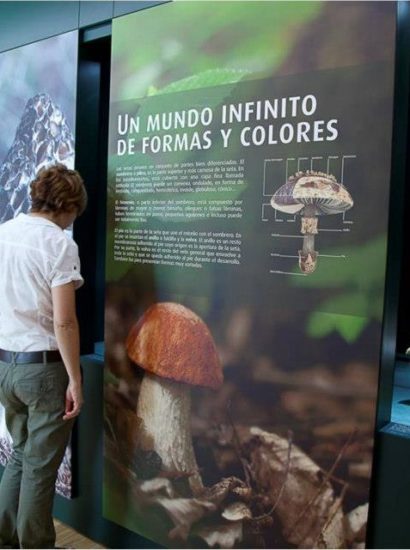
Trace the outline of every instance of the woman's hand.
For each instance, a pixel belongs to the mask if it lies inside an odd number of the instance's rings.
[[[65,413],[63,417],[64,420],[68,420],[73,418],[79,415],[82,406],[84,401],[82,387],[81,383],[77,383],[70,381],[66,392],[66,396]]]

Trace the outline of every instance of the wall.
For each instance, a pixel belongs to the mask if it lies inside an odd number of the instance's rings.
[[[0,2],[0,52],[61,33],[107,21],[124,14],[146,8],[154,5],[159,2],[151,1],[136,1],[132,2],[120,1],[81,1],[38,1],[34,2],[28,1],[22,1]]]

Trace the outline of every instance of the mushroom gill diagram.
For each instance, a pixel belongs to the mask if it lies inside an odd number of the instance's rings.
[[[302,250],[299,250],[299,268],[305,274],[310,274],[315,271],[317,264],[318,252],[314,250],[314,243],[315,237],[318,233],[318,216],[343,213],[352,207],[354,203],[352,197],[342,183],[338,183],[334,176],[323,172],[307,171],[297,173],[289,177],[286,183],[275,192],[271,199],[271,206],[278,211],[293,215],[297,214],[301,216],[301,232],[303,236]]]
[[[137,407],[137,415],[141,421],[138,431],[138,446],[145,451],[154,451],[160,456],[163,471],[176,472],[189,477],[189,484],[193,493],[197,494],[203,487],[192,444],[190,411],[191,405],[190,386],[198,386],[216,389],[222,384],[223,376],[220,360],[211,334],[207,326],[199,316],[183,305],[171,302],[162,302],[151,305],[130,330],[126,343],[129,359],[145,371],[140,390]]]

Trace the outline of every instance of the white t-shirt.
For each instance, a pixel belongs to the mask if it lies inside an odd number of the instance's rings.
[[[51,288],[74,281],[77,289],[84,282],[80,272],[80,264],[77,245],[58,225],[46,219],[25,214],[19,214],[16,218],[0,225],[0,348],[9,351],[40,351],[57,349],[57,342],[54,333]]]

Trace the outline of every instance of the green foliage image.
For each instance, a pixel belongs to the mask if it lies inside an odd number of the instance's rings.
[[[382,260],[385,256],[386,246],[386,236],[381,236],[364,244],[345,247],[344,253],[350,260],[339,264],[337,269],[331,271],[324,269],[318,270],[313,277],[302,277],[295,280],[294,285],[308,289],[327,289],[334,290],[335,295],[319,303],[316,309],[309,315],[307,323],[307,332],[309,336],[316,338],[324,337],[335,331],[349,343],[356,341],[371,320],[381,321],[383,310],[383,290],[384,272]],[[354,315],[347,314],[354,311]]]

